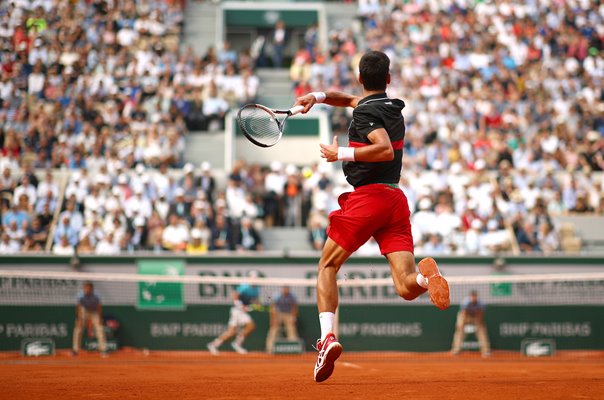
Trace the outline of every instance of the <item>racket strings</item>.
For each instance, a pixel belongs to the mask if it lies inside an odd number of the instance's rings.
[[[241,129],[248,135],[257,141],[265,145],[273,145],[281,138],[281,132],[279,124],[274,115],[260,108],[254,107],[244,107],[239,113],[238,117]]]

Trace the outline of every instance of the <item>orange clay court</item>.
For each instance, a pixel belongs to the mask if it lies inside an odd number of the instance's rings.
[[[370,353],[344,353],[338,362],[333,377],[320,385],[313,381],[312,374],[315,355],[311,353],[301,356],[268,356],[260,353],[241,356],[228,354],[216,358],[204,352],[182,353],[153,352],[145,355],[137,351],[121,351],[101,360],[97,353],[82,354],[76,358],[71,357],[63,350],[58,355],[45,358],[26,358],[5,353],[0,355],[0,399],[153,399],[166,400],[191,399],[490,399],[604,399],[604,358],[602,353],[589,352],[587,356],[561,352],[550,358],[530,359],[504,353],[496,353],[486,361],[471,353],[455,357],[443,354],[417,355]]]

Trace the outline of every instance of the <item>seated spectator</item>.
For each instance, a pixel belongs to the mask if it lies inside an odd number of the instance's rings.
[[[228,103],[221,96],[220,98],[215,84],[211,82],[208,97],[205,98],[203,102],[203,108],[202,110],[204,115],[208,121],[208,130],[213,131],[224,129],[224,117],[229,108]]]
[[[45,204],[41,212],[38,213],[38,218],[40,219],[41,225],[45,228],[49,229],[51,223],[53,219],[53,212],[50,208],[50,204]]]
[[[42,252],[44,249],[42,245],[41,244],[34,241],[32,237],[26,236],[24,239],[23,244],[20,250],[21,252],[30,253]]]
[[[20,245],[18,242],[12,241],[7,233],[2,233],[1,237],[0,246],[0,254],[12,254],[16,253],[20,251]]]
[[[529,222],[530,223],[524,223],[517,227],[516,234],[518,244],[522,252],[533,252],[541,250],[539,244],[537,237],[537,233],[535,232],[533,224]]]
[[[202,234],[201,230],[195,228],[191,230],[190,241],[186,247],[186,253],[192,255],[206,254],[208,252],[208,248],[207,241],[205,243],[202,239]]]
[[[33,208],[36,202],[36,190],[35,186],[31,184],[28,176],[23,176],[21,179],[21,184],[14,189],[13,199],[17,205],[22,195],[26,195],[29,203]]]
[[[428,239],[425,243],[423,247],[423,254],[428,255],[441,255],[447,253],[447,249],[444,244],[442,238],[439,234],[428,234]]]
[[[190,208],[191,204],[185,201],[185,190],[179,186],[174,192],[175,194],[175,198],[174,202],[170,206],[169,213],[175,215],[180,218],[186,218],[190,213]]]
[[[560,239],[558,235],[555,231],[553,225],[547,222],[543,222],[539,227],[539,231],[537,235],[538,240],[540,249],[542,250],[544,254],[549,255],[556,252],[560,250]]]
[[[91,243],[89,235],[84,235],[80,240],[77,246],[77,253],[80,254],[86,255],[87,254],[91,254],[95,253],[95,249]]]
[[[43,214],[46,206],[51,213],[55,211],[56,205],[56,196],[54,195],[52,190],[48,190],[42,194],[43,193],[37,192],[40,194],[37,199],[37,202],[35,206],[35,211],[39,214]],[[42,181],[41,186],[45,183]]]
[[[78,239],[78,232],[74,230],[71,225],[70,218],[69,214],[65,214],[61,219],[55,230],[54,239],[55,245],[60,244],[62,245],[63,238],[67,238],[69,244],[72,248],[77,245]]]
[[[31,225],[27,230],[27,237],[32,239],[34,245],[38,245],[42,248],[45,246],[48,238],[48,229],[42,225],[41,219],[38,215],[38,217],[34,218]]]
[[[147,223],[147,239],[146,248],[156,250],[162,250],[162,239],[164,227],[164,220],[166,219],[161,218],[157,212],[153,212],[150,218]]]
[[[109,232],[106,236],[97,243],[95,250],[95,254],[100,255],[114,255],[119,254],[120,250],[119,246],[116,243],[115,238],[113,232]]]
[[[212,232],[210,246],[210,250],[232,250],[236,247],[233,242],[233,236],[231,227],[225,216],[222,214],[218,214],[215,219],[214,224],[212,228]]]
[[[183,219],[179,218],[179,216],[175,214],[171,214],[169,217],[169,223],[162,232],[162,245],[164,249],[174,251],[185,251],[189,238],[189,233],[188,228]]]
[[[11,241],[16,243],[20,247],[26,234],[27,224],[25,221],[21,226],[18,225],[16,220],[12,220],[10,224],[5,230],[5,232],[9,237]]]
[[[15,180],[12,178],[11,173],[11,169],[9,168],[4,168],[2,174],[0,178],[0,191],[8,193],[13,193],[14,189],[15,191],[16,184]]]
[[[66,216],[70,222],[70,226],[77,234],[82,230],[84,223],[84,219],[82,213],[76,209],[76,202],[73,200],[67,200],[65,211],[62,212],[59,217],[59,220],[64,220]]]
[[[309,241],[313,250],[322,250],[326,240],[327,240],[326,226],[325,225],[323,219],[317,216],[313,216],[315,217],[311,217],[309,227]]]
[[[145,222],[145,218],[141,216],[137,216],[134,220],[133,227],[133,231],[130,236],[130,245],[132,249],[136,251],[145,250],[147,247],[147,231]]]
[[[571,211],[569,212],[578,213],[592,213],[595,211],[593,207],[590,206],[588,202],[587,195],[582,193],[577,196],[575,206],[569,210]]]
[[[3,227],[8,227],[12,221],[16,222],[17,226],[23,226],[23,222],[27,222],[29,225],[30,217],[27,212],[22,209],[18,207],[16,203],[13,203],[9,210],[3,212],[2,223]]]
[[[252,220],[247,217],[241,218],[241,225],[238,232],[237,239],[236,248],[239,250],[262,250],[263,247],[261,237],[252,224]]]
[[[75,254],[74,246],[68,236],[64,234],[60,236],[53,247],[53,253],[57,255],[68,256]]]

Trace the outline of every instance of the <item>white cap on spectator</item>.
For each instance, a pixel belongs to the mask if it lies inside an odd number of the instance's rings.
[[[211,164],[209,162],[205,161],[201,163],[201,170],[205,172],[208,171],[210,171],[211,167]]]
[[[137,194],[141,194],[143,193],[143,189],[140,185],[136,185],[134,188],[134,193]]]
[[[79,182],[81,178],[81,174],[80,171],[75,171],[72,176],[72,180],[75,182]]]
[[[120,174],[118,177],[118,184],[127,184],[127,178],[125,174]]]
[[[474,219],[471,224],[471,228],[477,230],[482,228],[482,224],[481,220],[477,219]]]
[[[179,187],[177,188],[176,188],[175,192],[175,196],[179,197],[180,196],[184,196],[185,192],[185,190],[183,188]]]
[[[192,229],[190,234],[193,239],[201,239],[202,235],[201,230],[195,228],[193,229]]]
[[[490,230],[495,230],[497,229],[499,225],[497,221],[492,219],[487,222],[487,229]]]
[[[452,163],[450,167],[450,172],[455,175],[461,173],[463,167],[462,166],[459,162],[454,162],[456,163]]]
[[[474,199],[470,199],[467,204],[467,208],[471,210],[475,210],[476,209],[478,205],[476,200]]]
[[[520,203],[524,201],[523,197],[521,193],[518,189],[516,189],[510,194],[510,198],[512,202]]]
[[[486,166],[486,164],[485,160],[482,159],[478,159],[475,163],[474,165],[476,170],[484,170]]]
[[[148,175],[142,175],[141,180],[142,183],[145,184],[149,182],[150,178]]]
[[[118,196],[120,195],[120,189],[117,187],[113,187],[112,192],[113,195],[117,197]]]
[[[158,196],[159,198],[163,198],[166,197],[166,194],[164,190],[163,189],[159,189],[161,190],[158,190]]]
[[[140,163],[136,165],[135,170],[139,175],[143,174],[145,171],[145,166],[142,164]]]
[[[270,167],[271,171],[275,172],[279,172],[283,168],[282,163],[276,160],[275,160],[271,162]]]
[[[418,191],[419,196],[430,196],[431,192],[430,188],[429,188],[426,186],[421,186]]]
[[[444,167],[444,163],[440,160],[436,159],[432,164],[432,169],[438,171],[443,169]]]
[[[418,205],[420,210],[427,210],[431,207],[432,203],[430,199],[426,198],[422,198],[419,202],[419,204]]]
[[[117,169],[119,170],[124,169],[125,165],[123,161],[118,160],[115,164]]]
[[[194,171],[194,165],[191,163],[186,163],[183,168],[184,173],[187,174],[193,171]]]
[[[145,219],[144,217],[139,215],[140,216],[135,217],[134,221],[134,225],[138,227],[141,227],[145,225]]]
[[[594,130],[592,130],[587,133],[586,138],[590,141],[596,141],[600,138],[600,134],[596,131]]]
[[[288,164],[286,167],[286,173],[288,176],[295,175],[298,173],[298,169],[295,165],[291,164]]]

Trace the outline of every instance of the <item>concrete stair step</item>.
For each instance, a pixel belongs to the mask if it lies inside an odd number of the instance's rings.
[[[308,242],[308,233],[306,228],[300,227],[275,227],[277,228],[264,229],[261,233],[263,244],[266,250],[296,250],[300,251],[311,250],[310,244]]]
[[[289,70],[285,68],[257,68],[256,73],[260,79],[278,80],[280,79],[289,80]]]

